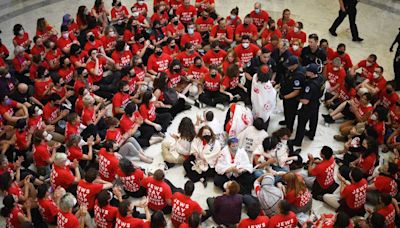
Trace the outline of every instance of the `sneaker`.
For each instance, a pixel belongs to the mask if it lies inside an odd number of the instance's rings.
[[[342,135],[336,135],[335,134],[334,139],[341,142],[346,142],[347,141],[347,137]]]
[[[359,37],[358,38],[354,38],[351,40],[357,42],[361,42],[365,39]]]
[[[333,36],[336,37],[337,35],[337,33],[331,29],[329,29],[329,33]]]
[[[286,125],[286,121],[284,120],[280,121],[279,120],[279,125]]]
[[[220,111],[224,111],[225,110],[225,106],[221,104],[216,104],[216,108],[222,110]]]

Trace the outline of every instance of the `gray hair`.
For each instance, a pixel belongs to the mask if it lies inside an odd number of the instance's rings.
[[[67,193],[61,197],[59,204],[60,209],[64,212],[68,212],[74,207],[77,202],[76,198],[70,193]]]

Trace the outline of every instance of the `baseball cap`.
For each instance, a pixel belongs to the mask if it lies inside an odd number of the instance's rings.
[[[294,56],[290,56],[284,63],[283,65],[286,67],[293,66],[291,65],[299,64],[299,62],[298,57]]]
[[[317,64],[313,63],[310,64],[306,66],[306,71],[313,72],[311,73],[317,74],[319,71],[319,66]]]

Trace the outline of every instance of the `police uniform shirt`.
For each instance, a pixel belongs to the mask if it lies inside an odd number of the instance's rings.
[[[244,71],[252,76],[258,72],[260,66],[264,64],[264,63],[261,62],[260,57],[261,56],[257,56],[253,58],[252,58],[249,65],[244,69]],[[275,61],[271,58],[270,57],[266,64],[274,72],[276,72],[276,65]]]
[[[277,70],[278,74],[279,73],[285,72],[286,68],[283,65],[283,64],[292,54],[287,50],[283,53],[281,54],[279,49],[275,49],[271,54],[271,58],[275,61]]]
[[[312,63],[316,63],[318,65],[326,64],[327,58],[326,52],[322,48],[318,48],[316,52],[312,52],[310,47],[308,46],[304,48],[303,49],[301,53],[301,61],[303,66],[306,66]]]
[[[281,85],[281,89],[280,91],[282,95],[286,95],[294,91],[295,90],[301,90],[305,81],[305,68],[300,66],[294,71],[292,72],[289,71],[287,75],[284,80],[283,84]]]
[[[324,80],[322,76],[318,75],[319,76],[314,78],[306,80],[304,87],[300,96],[301,99],[305,99],[310,101],[309,102],[306,106],[316,105],[319,106],[319,100],[323,92],[323,90]]]
[[[358,2],[358,0],[343,0],[343,3],[346,9],[348,9],[351,8],[349,9],[355,8]]]

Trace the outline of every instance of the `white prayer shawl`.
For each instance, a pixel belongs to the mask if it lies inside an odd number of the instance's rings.
[[[232,105],[230,106],[235,105],[235,109],[231,126],[230,130],[228,134],[230,136],[235,136],[235,137],[248,126],[251,126],[253,123],[253,117],[252,113],[249,108],[245,107],[241,105],[231,104]]]
[[[259,82],[257,78],[257,74],[256,73],[253,77],[252,82],[252,91],[251,95],[252,107],[252,112],[254,119],[257,118],[261,118],[265,121],[267,121],[275,108],[276,104],[276,95],[277,93],[270,81],[263,83]]]
[[[288,147],[284,144],[280,142],[276,147],[276,148],[270,151],[266,152],[265,153],[262,145],[258,146],[253,153],[252,160],[254,156],[259,155],[260,156],[256,162],[265,162],[268,158],[273,158],[277,160],[277,162],[273,164],[282,167],[286,167],[287,165],[286,163],[288,159]]]
[[[252,164],[249,159],[245,150],[241,148],[238,149],[235,156],[233,164],[232,162],[231,153],[230,155],[229,147],[225,146],[222,150],[218,158],[215,168],[216,172],[220,175],[226,175],[229,177],[233,176],[237,177],[238,175],[231,172],[229,173],[225,173],[227,169],[228,169],[233,166],[234,166],[239,169],[243,169],[251,173],[253,172],[253,168]]]
[[[205,165],[209,165],[212,168],[214,168],[221,150],[221,145],[219,141],[217,139],[212,145],[208,144],[204,145],[201,139],[197,137],[193,140],[193,141],[191,145],[191,154],[197,153],[198,154],[198,158],[196,160],[196,164],[201,163]],[[205,172],[207,170],[201,169]]]
[[[191,147],[191,142],[187,141],[186,139],[178,138],[177,140],[173,139],[170,142],[169,140],[170,146],[170,153],[176,158],[178,158],[180,154],[181,155],[185,156],[189,156]]]

